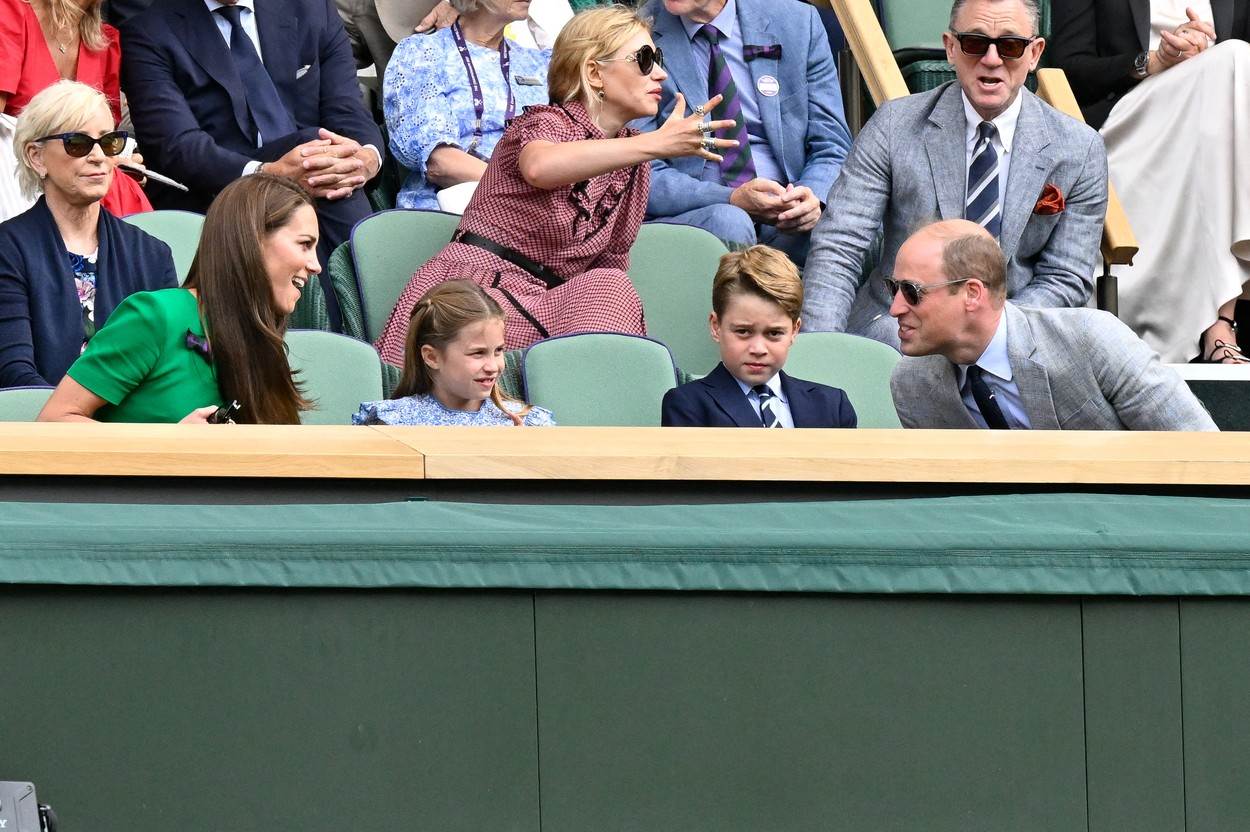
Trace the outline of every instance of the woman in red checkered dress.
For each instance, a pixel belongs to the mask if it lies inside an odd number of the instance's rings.
[[[548,77],[551,105],[530,107],[510,125],[500,142],[451,242],[416,273],[403,292],[376,345],[384,361],[401,366],[409,320],[416,302],[433,286],[451,279],[471,279],[483,287],[507,312],[505,338],[508,348],[521,348],[546,337],[582,331],[607,331],[646,334],[641,303],[627,276],[628,255],[644,216],[652,159],[696,155],[718,162],[714,151],[737,143],[711,137],[706,131],[733,126],[731,121],[703,122],[703,114],[719,101],[715,98],[687,117],[680,97],[670,118],[658,130],[643,135],[625,125],[631,120],[656,114],[665,73],[646,21],[630,10],[617,6],[582,12],[564,27],[555,45]]]

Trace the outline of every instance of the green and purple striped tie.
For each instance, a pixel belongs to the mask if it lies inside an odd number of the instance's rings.
[[[721,34],[711,23],[703,25],[699,32],[710,44],[710,56],[708,78],[709,99],[719,94],[724,97],[710,115],[712,120],[733,120],[735,125],[720,132],[717,138],[738,140],[739,144],[734,148],[720,148],[723,159],[720,165],[722,181],[725,185],[736,188],[755,178],[756,174],[751,154],[750,142],[736,88],[731,72],[718,45]]]

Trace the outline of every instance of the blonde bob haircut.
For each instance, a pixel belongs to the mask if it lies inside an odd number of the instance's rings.
[[[41,137],[81,129],[87,122],[100,113],[106,114],[112,124],[112,115],[105,95],[91,86],[75,81],[61,80],[46,88],[34,96],[17,119],[13,141],[17,165],[17,181],[24,195],[30,198],[38,195],[42,189],[41,178],[30,162],[30,150],[38,144],[35,140]]]
[[[577,14],[564,26],[556,40],[548,71],[549,101],[556,105],[580,100],[593,115],[598,110],[599,100],[590,82],[589,65],[596,60],[608,59],[638,32],[651,33],[651,23],[634,10],[620,5],[585,10]]]
[[[718,318],[722,318],[731,299],[736,295],[751,294],[777,304],[794,321],[799,320],[803,302],[803,285],[797,269],[788,256],[776,249],[765,245],[754,245],[746,249],[723,255],[713,281],[712,298],[713,309]]]

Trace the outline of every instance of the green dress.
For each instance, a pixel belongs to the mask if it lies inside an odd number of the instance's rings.
[[[195,295],[183,288],[133,293],[117,306],[104,327],[89,341],[86,349],[66,373],[90,392],[109,402],[94,415],[100,421],[142,423],[176,423],[198,407],[223,405],[213,365],[202,353],[188,346],[188,331],[202,344],[207,342]]]

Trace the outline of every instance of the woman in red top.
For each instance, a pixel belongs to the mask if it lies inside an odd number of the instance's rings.
[[[706,131],[728,127],[732,121],[703,122],[703,111],[710,111],[720,99],[714,99],[687,117],[680,97],[672,115],[659,130],[643,135],[625,125],[631,120],[656,114],[663,78],[662,57],[652,42],[648,23],[631,10],[616,6],[579,13],[567,24],[556,41],[548,75],[550,105],[527,107],[503,135],[451,243],[416,273],[401,296],[376,345],[384,361],[402,366],[408,325],[415,303],[433,286],[451,279],[473,279],[506,310],[505,343],[512,350],[544,338],[583,330],[645,334],[641,303],[626,274],[629,252],[644,216],[652,159],[696,155],[719,162],[715,150],[733,146],[737,142],[712,138]]]
[[[115,123],[121,121],[120,82],[120,44],[117,30],[101,21],[101,0],[0,0],[0,111],[9,116],[18,117],[33,96],[61,79],[77,80],[105,93]],[[151,210],[151,205],[139,185],[127,176],[115,176],[102,205],[116,216]]]

